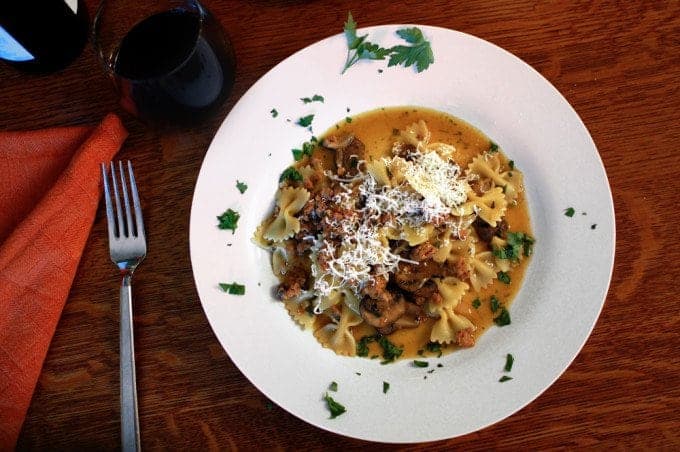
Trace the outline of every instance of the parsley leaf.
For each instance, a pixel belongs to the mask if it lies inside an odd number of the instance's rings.
[[[314,149],[315,149],[315,145],[311,142],[306,142],[302,144],[302,149],[293,149],[292,152],[295,161],[299,161],[306,156],[311,156]]]
[[[302,175],[292,166],[285,169],[282,173],[280,177],[279,182],[283,182],[286,180],[297,181],[301,181],[303,180]]]
[[[329,388],[328,388],[330,391],[337,392],[338,388],[338,386],[337,382],[333,381],[329,386]]]
[[[569,217],[573,217],[574,213],[575,215],[575,209],[572,207],[570,207],[564,210],[564,212],[565,216]]]
[[[383,349],[383,357],[385,361],[382,362],[382,364],[386,364],[393,361],[400,356],[403,352],[403,348],[400,348],[391,342],[385,336],[381,336],[378,338],[378,342]]]
[[[438,357],[441,357],[442,353],[442,351],[441,344],[437,342],[431,341],[426,344],[426,346],[427,350],[433,353],[438,353]]]
[[[481,305],[481,302],[479,298],[475,298],[472,302],[472,306],[474,309],[478,309]]]
[[[388,382],[384,381],[383,382],[383,392],[385,395],[388,391],[390,387],[390,384]]]
[[[515,169],[515,165],[513,160],[510,160],[508,163],[509,168],[510,170],[514,170]]]
[[[500,307],[500,303],[498,299],[495,295],[492,295],[490,299],[490,305],[491,311],[495,313],[499,308]]]
[[[244,295],[245,293],[245,285],[242,285],[235,282],[234,282],[230,284],[224,283],[219,283],[219,287],[225,292],[229,294],[236,295]]]
[[[390,59],[388,63],[388,67],[398,65],[411,66],[415,64],[417,72],[421,72],[427,69],[430,64],[434,63],[434,58],[430,43],[424,37],[420,29],[416,27],[397,30],[397,34],[408,43],[413,45],[409,46],[400,45],[390,48]]]
[[[424,367],[428,367],[429,365],[430,364],[426,361],[413,360],[413,366],[422,368]]]
[[[499,148],[499,147],[495,142],[491,141],[490,143],[488,152],[490,153],[494,153],[498,152]]]
[[[507,232],[507,244],[505,247],[493,249],[493,254],[500,259],[508,259],[514,261],[518,261],[522,253],[526,257],[531,256],[533,249],[533,245],[535,241],[531,236],[522,232]]]
[[[241,182],[237,180],[236,185],[236,187],[242,195],[247,189],[249,187],[243,182]]]
[[[369,350],[368,343],[375,341],[375,336],[363,336],[357,344],[356,348],[356,352],[357,356],[364,357],[368,356]]]
[[[498,316],[493,319],[496,324],[497,325],[501,327],[504,326],[511,324],[511,321],[509,312],[505,307],[501,307],[501,312]]]
[[[313,120],[314,116],[314,114],[310,114],[310,115],[305,116],[298,119],[296,123],[297,124],[303,127],[305,127],[310,126]]]
[[[348,116],[345,119],[346,123],[350,123],[352,122],[352,118]]]
[[[506,356],[506,361],[504,369],[504,371],[509,372],[512,370],[513,362],[514,364],[514,359],[513,355],[508,353]]]
[[[278,112],[274,107],[270,112],[272,117],[275,118],[277,117],[279,113]]]
[[[344,406],[337,402],[331,397],[327,393],[324,395],[324,399],[331,414],[330,419],[333,419],[346,412],[346,410]]]
[[[344,25],[344,32],[347,42],[348,49],[346,62],[341,74],[345,74],[346,70],[357,62],[362,59],[375,60],[384,60],[390,52],[390,49],[386,49],[365,40],[369,35],[357,36],[356,31],[357,25],[349,11],[347,20]]]
[[[239,213],[231,209],[229,209],[221,215],[216,217],[219,221],[218,225],[217,225],[219,229],[232,230],[232,234],[234,234],[237,227],[237,223],[240,217]]]
[[[512,377],[505,375],[503,375],[498,381],[502,383],[507,381],[512,380]]]
[[[313,102],[324,102],[324,97],[317,94],[316,94],[309,98],[310,97],[306,97],[299,99],[305,104],[307,104]]]
[[[507,285],[508,285],[511,283],[511,279],[508,273],[507,272],[499,271],[497,274],[498,280],[503,283]]]

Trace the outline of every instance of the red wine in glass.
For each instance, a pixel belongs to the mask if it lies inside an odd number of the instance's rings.
[[[199,122],[214,113],[226,99],[233,85],[235,73],[235,61],[232,48],[221,28],[212,15],[199,4],[194,7],[178,7],[154,13],[138,22],[123,36],[118,45],[111,53],[110,72],[121,95],[121,104],[125,109],[147,122],[155,124],[178,124]]]

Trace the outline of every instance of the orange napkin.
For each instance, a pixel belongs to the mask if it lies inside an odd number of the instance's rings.
[[[100,196],[101,176],[100,162],[107,162],[116,154],[128,134],[118,117],[110,113],[97,127],[70,127],[22,132],[0,132],[0,451],[14,447],[44,360],[68,294],[95,215]]]

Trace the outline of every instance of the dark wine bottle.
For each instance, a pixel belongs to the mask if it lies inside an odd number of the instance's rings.
[[[64,68],[80,54],[87,40],[89,24],[87,11],[83,0],[1,0],[0,5],[0,59],[20,70],[37,73],[49,73]]]

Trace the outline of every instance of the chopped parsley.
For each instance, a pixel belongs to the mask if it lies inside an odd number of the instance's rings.
[[[488,152],[490,153],[494,153],[498,152],[499,148],[499,147],[495,142],[491,141],[490,143]]]
[[[507,381],[512,380],[512,377],[505,375],[503,375],[498,381],[502,383]]]
[[[295,161],[300,161],[306,156],[311,156],[313,151],[315,148],[314,142],[310,141],[311,142],[306,142],[302,144],[302,149],[292,149],[292,153]]]
[[[219,287],[225,292],[229,294],[236,295],[244,295],[245,293],[245,285],[242,285],[235,282],[234,282],[230,284],[226,283],[219,283]]]
[[[330,419],[333,419],[341,415],[347,411],[344,406],[337,402],[331,397],[327,393],[324,395],[324,399],[331,414]]]
[[[388,391],[390,387],[390,384],[388,382],[384,381],[383,382],[383,392],[385,395]]]
[[[493,313],[497,312],[500,306],[500,302],[496,296],[494,295],[492,295],[490,299],[490,308]]]
[[[265,404],[265,408],[269,411],[271,411],[274,407],[273,403],[271,401],[267,401]]]
[[[499,271],[497,274],[498,280],[503,283],[507,285],[508,285],[511,283],[511,279],[508,273],[507,272]]]
[[[408,67],[414,64],[417,72],[421,72],[427,69],[434,62],[434,58],[430,43],[424,37],[421,30],[416,27],[397,30],[397,34],[408,43],[413,45],[409,46],[399,45],[389,49],[391,53],[388,67],[398,65],[402,65]]]
[[[329,388],[328,388],[330,391],[337,392],[338,386],[337,382],[333,381],[329,386]]]
[[[406,67],[414,65],[418,73],[425,70],[435,61],[429,41],[425,40],[421,30],[416,27],[397,30],[397,35],[406,41],[410,46],[400,45],[389,48],[385,48],[366,40],[368,35],[357,36],[356,31],[357,25],[350,12],[343,28],[348,48],[346,60],[342,73],[348,69],[360,60],[383,60],[389,56],[388,67],[399,65]]]
[[[413,366],[421,368],[428,367],[429,365],[430,364],[426,361],[413,360]]]
[[[239,213],[231,209],[229,209],[221,215],[217,217],[218,221],[219,221],[218,225],[218,229],[231,230],[234,234],[237,227],[237,223],[240,217]]]
[[[357,344],[356,348],[356,352],[357,356],[364,357],[368,356],[369,350],[369,343],[375,341],[375,336],[363,336]]]
[[[427,350],[433,353],[438,353],[437,357],[441,357],[442,353],[442,349],[441,344],[437,342],[431,341],[426,344],[426,346]]]
[[[592,230],[596,229],[597,225],[598,224],[592,224],[590,228],[592,229],[590,230]]]
[[[504,367],[504,371],[506,372],[510,372],[512,369],[514,361],[514,358],[512,354],[508,353],[506,356],[506,362]]]
[[[575,209],[572,207],[570,207],[564,210],[564,212],[565,216],[569,217],[573,217],[574,213],[575,215]]]
[[[509,312],[505,307],[501,307],[501,312],[498,316],[493,319],[496,324],[497,325],[501,327],[504,326],[511,324],[511,320]]]
[[[236,187],[242,195],[247,189],[249,187],[243,182],[241,182],[237,180],[236,185]]]
[[[474,309],[478,309],[481,305],[481,302],[479,298],[475,298],[472,302],[472,306]]]
[[[310,97],[306,97],[299,99],[305,104],[307,104],[313,102],[324,102],[324,97],[317,94],[316,94],[309,98]]]
[[[276,118],[277,117],[279,113],[278,112],[274,107],[270,112],[270,113],[273,118]]]
[[[293,167],[292,166],[285,169],[282,173],[279,179],[279,182],[283,182],[287,180],[294,181],[302,181],[303,179],[302,175]]]
[[[350,123],[352,122],[352,118],[348,116],[345,119],[346,123]]]
[[[383,349],[383,355],[384,361],[380,364],[386,364],[392,362],[397,358],[400,357],[403,352],[403,348],[400,348],[391,342],[384,336],[380,336],[377,340]]]
[[[382,356],[384,360],[380,364],[387,364],[392,362],[403,353],[403,348],[398,347],[387,339],[387,337],[379,335],[375,335],[371,336],[364,336],[357,342],[356,351],[357,356],[364,357],[368,356],[369,350],[369,344],[372,342],[377,342],[382,347],[383,351]]]
[[[508,165],[510,169],[510,170],[514,170],[515,169],[515,165],[513,160],[510,160],[508,163]]]
[[[314,114],[310,114],[310,115],[305,116],[298,119],[296,123],[297,124],[303,127],[307,127],[310,126],[313,120],[314,116]]]
[[[533,250],[533,245],[536,241],[530,236],[522,232],[507,232],[507,246],[493,249],[493,255],[501,259],[508,259],[517,262],[522,254],[526,257],[532,256]]]

